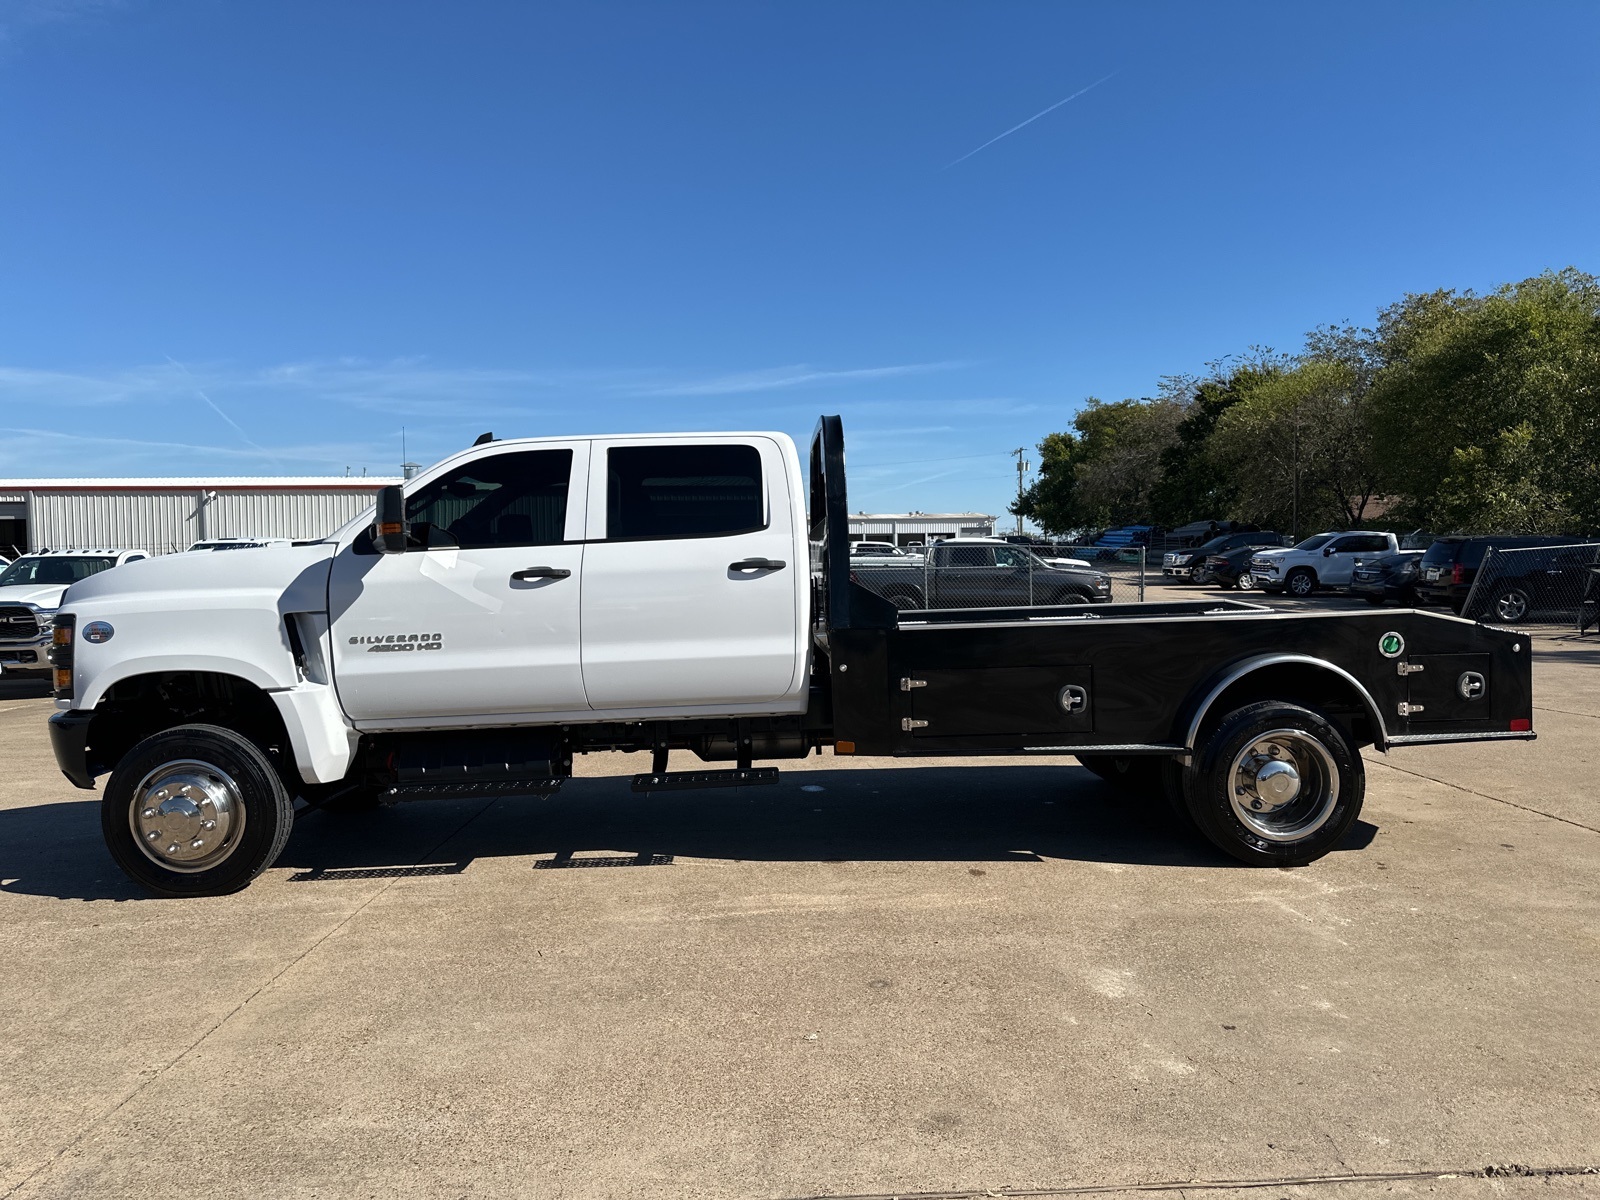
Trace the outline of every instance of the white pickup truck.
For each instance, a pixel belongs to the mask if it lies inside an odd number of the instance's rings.
[[[1379,611],[1309,617],[1223,600],[907,612],[851,581],[842,430],[837,417],[822,418],[806,470],[786,435],[750,433],[484,440],[409,481],[377,492],[375,510],[322,541],[234,554],[181,554],[135,563],[74,583],[54,621],[52,745],[64,775],[84,789],[106,772],[101,827],[113,858],[135,881],[162,896],[218,894],[244,887],[282,852],[299,798],[309,805],[451,796],[552,796],[569,779],[574,754],[611,750],[649,752],[653,768],[633,779],[639,792],[777,783],[778,771],[753,760],[797,758],[827,746],[839,755],[1072,754],[1092,770],[1174,805],[1227,854],[1261,866],[1308,862],[1331,850],[1358,816],[1364,788],[1361,746],[1531,737],[1531,674],[1519,635],[1441,614]],[[666,756],[676,748],[731,767],[671,773]]]
[[[1369,531],[1322,533],[1308,538],[1291,548],[1260,551],[1251,557],[1250,572],[1256,585],[1271,593],[1287,592],[1297,597],[1308,597],[1321,588],[1349,588],[1357,560],[1399,551],[1399,541],[1394,534]]]

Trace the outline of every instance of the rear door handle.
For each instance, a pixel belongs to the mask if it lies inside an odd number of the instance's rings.
[[[748,558],[730,564],[729,569],[733,571],[774,571],[783,569],[786,565],[786,561],[764,558]]]
[[[571,570],[546,566],[538,566],[513,572],[511,576],[512,580],[545,579],[565,579],[571,575]]]

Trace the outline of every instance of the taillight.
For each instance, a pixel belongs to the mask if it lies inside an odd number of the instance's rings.
[[[52,645],[48,653],[53,669],[55,696],[59,699],[71,699],[73,694],[73,664],[76,620],[75,613],[57,613],[53,625]]]
[[[1452,573],[1452,582],[1455,586],[1464,583],[1464,565],[1460,562],[1453,564]]]

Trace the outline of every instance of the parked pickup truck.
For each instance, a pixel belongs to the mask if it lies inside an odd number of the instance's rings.
[[[0,569],[0,673],[44,677],[51,671],[47,659],[51,643],[53,619],[71,583],[122,564],[148,558],[145,551],[118,549],[72,551],[46,550],[22,556]]]
[[[1399,551],[1399,541],[1392,533],[1358,532],[1317,534],[1288,549],[1262,551],[1252,556],[1250,570],[1255,582],[1266,592],[1286,592],[1297,597],[1308,597],[1319,589],[1348,587],[1352,581],[1355,564],[1360,559]]]
[[[939,542],[918,565],[921,569],[908,572],[896,564],[870,563],[859,558],[852,559],[851,579],[893,603],[897,609],[908,610],[1092,603],[1111,601],[1110,575],[1094,570],[1086,563],[1077,566],[1061,565],[1041,558],[1031,550],[996,539],[956,538]]]
[[[790,439],[775,433],[544,438],[480,443],[377,495],[374,512],[321,541],[240,554],[181,554],[131,564],[73,584],[54,623],[52,745],[65,776],[84,789],[109,773],[101,798],[102,831],[114,860],[143,887],[169,897],[237,891],[275,861],[287,841],[297,796],[313,806],[454,796],[552,796],[570,778],[573,755],[608,750],[650,752],[653,767],[632,780],[638,792],[775,783],[778,771],[756,761],[795,759],[829,746],[837,756],[1074,755],[1093,772],[1136,784],[1133,801],[1175,804],[1221,850],[1252,865],[1310,863],[1341,841],[1363,807],[1363,747],[1532,738],[1531,657],[1525,635],[1440,613],[1380,610],[1302,615],[1229,600],[905,611],[850,580],[844,440],[838,417],[822,418],[805,469]],[[726,768],[669,772],[673,748]]]

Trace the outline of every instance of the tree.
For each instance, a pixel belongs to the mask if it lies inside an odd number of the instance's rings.
[[[1223,363],[1214,364],[1212,376],[1197,385],[1183,398],[1184,414],[1176,429],[1174,441],[1159,454],[1160,476],[1151,491],[1151,515],[1154,520],[1170,527],[1231,514],[1237,502],[1238,486],[1231,476],[1218,470],[1208,447],[1219,418],[1263,380],[1279,375],[1288,363],[1270,352],[1257,350],[1250,359],[1223,375]]]
[[[1569,532],[1600,527],[1600,439],[1595,411],[1600,404],[1600,280],[1570,267],[1509,284],[1486,296],[1448,291],[1410,295],[1381,313],[1377,336],[1384,360],[1372,387],[1371,422],[1382,477],[1410,517],[1444,532]]]
[[[1040,476],[1010,511],[1035,521],[1045,532],[1062,533],[1077,529],[1138,521],[1148,518],[1151,490],[1160,476],[1160,455],[1173,442],[1184,408],[1170,398],[1105,402],[1091,396],[1072,421],[1076,433],[1053,433],[1039,443]]]
[[[1377,472],[1365,416],[1362,373],[1348,362],[1332,358],[1308,358],[1292,369],[1254,378],[1236,403],[1219,417],[1208,447],[1210,459],[1233,486],[1239,516],[1265,526],[1287,529],[1360,526],[1377,492]]]

